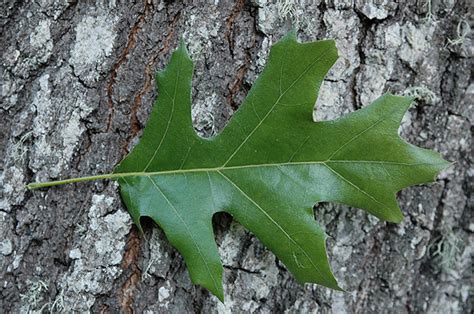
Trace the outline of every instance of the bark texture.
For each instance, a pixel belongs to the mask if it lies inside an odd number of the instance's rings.
[[[472,313],[472,258],[474,249],[472,141],[474,114],[472,72],[472,0],[388,1],[317,0],[313,1],[220,0],[210,1],[23,1],[7,0],[2,3],[0,21],[2,31],[1,60],[2,85],[0,119],[0,312],[146,312],[223,312],[290,313],[325,312],[344,313],[389,312]],[[263,68],[271,44],[290,30],[292,24],[297,28],[300,40],[335,38],[341,57],[324,81],[317,104],[316,118],[331,119],[366,105],[385,92],[416,95],[417,101],[404,119],[401,132],[411,143],[440,151],[446,159],[457,163],[441,175],[435,184],[406,189],[398,196],[406,218],[398,225],[383,223],[357,209],[327,204],[315,208],[315,217],[329,233],[329,253],[332,266],[346,293],[337,292],[314,285],[301,286],[257,239],[226,215],[215,216],[215,231],[225,269],[225,304],[191,283],[181,256],[169,245],[161,231],[150,224],[141,238],[121,202],[114,182],[102,181],[70,185],[30,192],[25,190],[24,183],[110,172],[138,139],[157,94],[153,74],[164,66],[183,35],[196,66],[193,83],[193,119],[197,132],[208,137],[223,128]]]

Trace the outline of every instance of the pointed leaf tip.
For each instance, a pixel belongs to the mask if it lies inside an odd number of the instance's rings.
[[[223,305],[225,302],[224,294],[223,291],[218,292],[220,293],[215,294],[216,296]]]
[[[287,33],[288,34],[283,37],[293,41],[297,42],[297,31],[296,27],[292,27],[292,29]]]
[[[189,52],[187,48],[185,40],[183,36],[181,36],[179,40],[178,48],[177,48],[173,54],[176,53],[180,53],[184,54],[185,57],[190,61],[192,61],[190,57]]]
[[[275,44],[277,45],[280,43],[290,42],[294,42],[298,43],[297,34],[297,33],[296,29],[292,28],[292,29],[278,40]]]
[[[397,223],[397,224],[402,222],[404,218],[404,216],[402,212],[398,206],[397,205],[397,210],[393,212],[393,214],[390,218],[386,219],[384,219],[388,222],[393,223]]]
[[[179,49],[181,50],[182,49],[186,50],[186,44],[183,36],[180,36],[178,48]]]

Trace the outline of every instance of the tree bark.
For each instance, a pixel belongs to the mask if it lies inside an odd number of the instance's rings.
[[[473,10],[472,1],[353,1],[349,0],[289,1],[244,0],[186,1],[24,1],[6,0],[1,9],[3,85],[0,108],[0,312],[169,312],[226,312],[289,313],[324,312],[345,313],[472,312],[472,255],[474,250],[472,140],[474,113],[472,72],[474,48],[471,31]],[[316,285],[298,285],[285,267],[251,234],[225,214],[214,217],[216,236],[224,266],[225,305],[201,288],[191,283],[181,256],[168,243],[161,231],[148,222],[144,237],[138,233],[120,199],[115,182],[105,181],[75,184],[33,191],[24,189],[26,183],[110,172],[138,140],[157,94],[153,75],[164,67],[182,35],[196,65],[193,81],[193,122],[198,133],[206,137],[220,131],[237,108],[263,68],[270,46],[294,26],[301,41],[335,38],[341,56],[322,85],[316,108],[317,119],[333,119],[366,105],[385,92],[416,95],[417,100],[402,122],[401,133],[410,143],[442,152],[443,157],[457,163],[439,176],[435,184],[408,188],[398,195],[405,218],[399,225],[381,222],[358,209],[326,203],[315,208],[315,219],[327,229],[330,260],[336,276],[347,292],[338,292]]]

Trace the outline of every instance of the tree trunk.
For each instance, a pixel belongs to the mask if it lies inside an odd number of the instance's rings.
[[[295,1],[151,1],[22,1],[6,0],[1,8],[3,85],[0,108],[0,312],[146,312],[291,312],[378,313],[433,312],[472,312],[472,254],[474,250],[472,140],[474,114],[472,72],[474,48],[469,26],[473,12],[472,1],[367,1],[335,0]],[[119,197],[116,183],[107,180],[32,191],[24,189],[26,183],[110,172],[138,140],[157,93],[153,75],[164,67],[182,35],[196,65],[193,82],[193,122],[198,133],[206,137],[220,131],[236,110],[264,66],[270,46],[293,27],[297,28],[300,41],[335,38],[341,56],[322,85],[316,111],[317,119],[333,119],[364,106],[385,92],[415,95],[417,101],[407,113],[401,127],[402,134],[410,143],[442,152],[443,157],[455,162],[434,184],[409,188],[398,195],[405,218],[400,225],[381,222],[358,209],[326,203],[314,209],[317,221],[327,229],[330,260],[336,276],[347,292],[341,293],[316,285],[299,285],[278,260],[256,238],[226,215],[217,215],[213,221],[224,267],[225,305],[207,291],[191,283],[181,256],[170,246],[161,231],[148,222],[144,236],[138,233]]]

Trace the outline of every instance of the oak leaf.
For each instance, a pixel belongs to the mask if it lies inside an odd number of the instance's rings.
[[[316,202],[337,202],[364,209],[380,219],[392,222],[401,222],[402,215],[396,200],[396,192],[409,186],[433,181],[436,174],[449,165],[438,153],[411,145],[398,136],[399,123],[411,102],[411,98],[385,94],[368,106],[334,121],[314,122],[312,118],[313,109],[321,82],[338,57],[335,42],[331,40],[303,43],[298,43],[292,32],[272,47],[265,69],[250,90],[245,100],[221,133],[209,139],[199,137],[194,130],[191,119],[191,84],[193,65],[183,42],[173,54],[169,65],[156,75],[159,95],[141,139],[130,154],[116,167],[113,175],[107,176],[118,180],[122,197],[136,225],[141,229],[140,219],[145,216],[150,217],[161,227],[171,243],[183,256],[193,282],[208,289],[223,301],[222,275],[223,269],[213,234],[212,217],[216,212],[226,212],[249,230],[282,261],[300,283],[311,282],[335,289],[340,289],[331,271],[326,252],[326,234],[314,219],[313,207]]]

